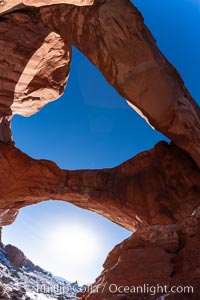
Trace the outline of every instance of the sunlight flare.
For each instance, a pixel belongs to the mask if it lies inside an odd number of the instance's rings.
[[[81,225],[68,225],[66,228],[66,225],[61,225],[55,228],[51,233],[51,237],[52,245],[51,250],[53,254],[60,257],[61,256],[67,263],[67,261],[71,264],[72,261],[77,264],[81,265],[85,265],[95,260],[100,249],[100,244],[96,237],[94,232],[92,230],[85,227]]]

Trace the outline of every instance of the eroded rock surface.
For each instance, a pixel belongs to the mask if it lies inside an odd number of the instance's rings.
[[[48,102],[56,99],[63,91],[69,71],[70,57],[70,46],[74,45],[96,65],[108,81],[121,95],[136,107],[137,111],[142,113],[152,126],[166,135],[176,144],[187,152],[196,162],[200,167],[200,109],[184,86],[182,79],[175,69],[162,54],[157,47],[154,39],[144,23],[141,14],[128,0],[96,0],[93,5],[85,6],[65,5],[49,5],[40,7],[20,9],[15,12],[3,15],[1,19],[0,40],[0,56],[3,76],[0,88],[1,117],[6,117],[16,113],[28,115],[35,112]]]
[[[141,14],[128,0],[102,0],[90,1],[68,0],[64,1],[26,0],[4,1],[0,9],[0,139],[0,182],[0,226],[13,222],[20,208],[49,199],[56,199],[70,202],[78,206],[98,213],[136,233],[113,250],[104,264],[104,270],[94,285],[108,286],[112,281],[121,285],[137,285],[142,283],[176,285],[192,285],[195,289],[195,295],[169,295],[168,299],[199,299],[199,271],[200,259],[198,250],[200,246],[199,231],[199,216],[195,210],[200,204],[200,109],[187,90],[179,74],[158,49],[154,39],[144,23]],[[174,144],[158,143],[154,149],[141,153],[132,159],[112,169],[71,171],[60,169],[55,163],[45,160],[34,160],[12,145],[12,134],[10,128],[10,120],[14,114],[28,116],[36,112],[46,104],[62,95],[69,75],[71,58],[71,45],[75,45],[100,70],[107,80],[151,126],[160,131],[172,140]],[[141,299],[141,295],[111,294],[106,288],[103,294],[104,300],[123,299]],[[102,293],[82,295],[84,299],[93,300],[102,299]],[[149,296],[153,299],[158,296]]]
[[[38,7],[50,5],[59,4],[63,3],[64,4],[71,4],[80,6],[89,5],[93,4],[93,0],[15,0],[9,1],[5,0],[1,0],[0,3],[0,15],[7,13],[12,11],[21,9],[27,6]]]
[[[171,224],[191,215],[194,209],[200,205],[200,173],[198,168],[194,162],[181,150],[174,145],[170,145],[164,142],[160,142],[151,150],[141,153],[135,157],[115,168],[99,170],[85,170],[75,171],[61,170],[55,163],[45,160],[36,160],[31,158],[14,147],[4,144],[0,144],[0,188],[1,192],[0,197],[1,209],[18,209],[24,206],[33,204],[44,200],[53,199],[68,201],[80,207],[94,211],[105,216],[111,220],[133,231],[137,228],[149,225],[162,224]]]
[[[139,230],[129,238],[114,248],[108,256],[104,264],[104,270],[98,278],[91,289],[93,293],[82,295],[84,300],[113,300],[121,299],[125,300],[132,299],[181,299],[199,299],[200,291],[199,281],[200,279],[200,256],[199,252],[200,242],[200,224],[199,211],[194,215],[175,225],[157,226],[148,227]],[[173,292],[177,291],[174,287],[179,287],[180,292],[180,286],[185,287],[185,293],[172,293],[164,292],[169,290],[173,287]],[[145,295],[144,290],[140,289],[136,290],[138,286],[151,290]],[[159,298],[159,296],[166,295],[166,298]],[[126,292],[122,289],[126,287]],[[191,288],[186,290],[187,286]],[[159,289],[155,290],[158,285]]]
[[[0,226],[5,226],[10,224],[14,222],[18,214],[18,209],[7,209],[3,208],[5,209],[0,209]]]
[[[5,248],[6,255],[9,260],[16,268],[20,268],[24,265],[26,258],[23,252],[16,247],[9,244],[10,245],[6,245]]]
[[[47,300],[66,300],[73,297],[73,300],[79,300],[75,296],[75,291],[81,288],[77,284],[74,288],[74,283],[71,283],[61,278],[55,276],[51,273],[36,265],[28,259],[22,251],[14,246],[10,245],[4,245],[0,240],[0,300],[34,300],[38,299]],[[60,284],[66,292],[67,290],[66,295],[62,296],[58,293],[58,289],[50,287],[58,287]]]
[[[54,18],[54,23],[63,36],[65,36],[68,42],[73,44],[92,61],[102,73],[111,85],[127,100],[139,109],[152,126],[166,135],[175,143],[189,153],[200,167],[200,111],[199,107],[192,98],[185,86],[180,76],[176,70],[162,54],[156,45],[155,41],[150,32],[144,24],[142,16],[136,8],[127,0],[123,1],[119,0],[98,0],[91,7],[87,7],[68,9],[61,6],[60,10],[61,15],[50,7],[42,9],[48,17],[47,24],[50,24],[50,18]],[[76,25],[68,26],[75,21]]]
[[[71,48],[65,44],[60,35],[51,31],[40,22],[34,12],[25,14],[21,13],[12,14],[2,17],[3,21],[0,28],[0,62],[1,66],[0,95],[0,139],[4,142],[8,142],[12,140],[12,135],[9,122],[12,115],[17,114],[25,116],[29,116],[37,112],[46,104],[58,98],[63,92],[69,73],[69,68],[71,57]]]

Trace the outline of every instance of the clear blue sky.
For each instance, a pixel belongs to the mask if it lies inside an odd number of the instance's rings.
[[[29,118],[15,117],[12,124],[14,136],[17,146],[33,157],[50,159],[56,162],[60,167],[68,169],[95,168],[102,168],[115,166],[133,156],[139,152],[153,147],[156,142],[165,138],[159,133],[152,130],[126,103],[105,80],[99,72],[86,58],[75,49],[73,49],[73,58],[70,79],[64,96],[43,108],[41,112]],[[16,222],[4,229],[4,242],[14,244],[24,251],[29,258],[34,262],[58,275],[70,280],[78,280],[82,282],[91,282],[98,275],[108,252],[118,243],[131,234],[128,231],[95,214],[82,210],[63,202],[49,201],[44,203],[22,209]],[[181,74],[188,88],[196,100],[200,101],[200,38],[200,0],[134,0],[135,4],[141,11],[159,46],[166,56],[176,67]],[[67,255],[55,248],[55,243],[60,243],[60,248],[65,249],[69,233],[61,234],[62,228],[72,228],[76,224],[86,232],[90,230],[91,243],[95,246],[82,254],[91,257],[85,264],[76,257],[69,262]],[[77,241],[70,241],[70,246],[86,248],[77,234]],[[56,240],[55,235],[61,236],[63,242]],[[96,252],[94,256],[88,254],[92,249]]]

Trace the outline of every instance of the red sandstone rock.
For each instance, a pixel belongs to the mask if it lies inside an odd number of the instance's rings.
[[[6,245],[5,248],[6,255],[9,260],[13,265],[14,267],[19,268],[23,266],[25,262],[26,258],[23,252],[16,247],[11,245]]]
[[[71,58],[71,45],[75,45],[81,51],[96,65],[108,81],[129,103],[141,115],[154,127],[166,135],[183,150],[165,143],[159,143],[154,149],[141,153],[134,158],[113,169],[72,171],[62,170],[52,162],[44,160],[34,160],[12,146],[0,143],[0,226],[13,222],[19,208],[48,199],[59,199],[70,202],[80,207],[94,211],[131,230],[139,228],[135,235],[116,247],[110,254],[104,265],[104,270],[94,285],[108,286],[112,282],[122,285],[137,285],[142,283],[157,284],[192,284],[196,289],[194,295],[171,295],[169,299],[199,299],[200,260],[199,253],[199,218],[193,213],[200,204],[200,174],[197,165],[200,166],[200,110],[185,87],[178,73],[157,48],[155,41],[143,22],[143,18],[136,8],[127,0],[96,0],[92,6],[80,7],[69,5],[51,5],[62,1],[30,0],[7,1],[0,9],[0,69],[1,73],[0,90],[0,141],[11,143],[10,120],[13,114],[30,115],[36,112],[47,103],[56,99],[63,93],[68,77]],[[103,294],[85,294],[84,299],[92,300],[141,299],[141,296],[125,295],[112,295],[106,287]],[[22,266],[23,254],[8,247],[7,250],[15,265]],[[93,1],[65,0],[61,3],[72,3],[78,5],[88,5]],[[29,5],[42,7],[28,7]],[[156,299],[153,295],[150,299]]]
[[[1,72],[4,76],[0,88],[0,117],[9,117],[14,113],[29,115],[36,112],[45,104],[57,98],[63,91],[69,71],[70,57],[70,45],[74,45],[88,57],[100,70],[108,81],[115,87],[117,91],[135,107],[137,111],[142,113],[152,126],[166,135],[176,144],[187,152],[196,162],[200,167],[200,110],[185,87],[178,73],[175,69],[160,52],[151,34],[144,24],[142,16],[134,6],[127,0],[96,0],[93,5],[82,7],[69,5],[43,6],[39,8],[31,8],[3,15],[1,23],[0,36],[0,52]],[[11,135],[4,140],[8,142]]]
[[[200,255],[199,251],[200,243],[200,221],[199,216],[194,216],[190,218],[190,227],[185,219],[181,224],[164,226],[152,226],[138,231],[129,238],[114,248],[109,255],[104,264],[104,269],[90,290],[94,292],[82,294],[83,300],[90,300],[145,299],[158,299],[158,294],[150,296],[150,292],[143,296],[141,292],[137,294],[131,293],[123,293],[119,291],[114,293],[115,288],[114,284],[118,286],[131,287],[146,286],[146,292],[148,287],[158,285],[164,287],[166,284],[168,287],[177,286],[175,287],[184,286],[193,287],[193,292],[182,294],[172,294],[165,299],[199,299],[200,289],[199,281],[200,279]],[[198,223],[198,227],[195,231],[192,229],[194,235],[192,237],[182,230],[186,221],[188,229],[192,227],[192,223]],[[165,294],[160,287],[160,295]]]
[[[0,68],[1,72],[0,91],[0,139],[4,142],[9,142],[12,135],[9,128],[10,117],[14,114],[19,114],[25,116],[29,116],[35,113],[39,110],[47,103],[56,99],[63,93],[69,72],[69,66],[71,58],[71,48],[65,44],[60,35],[50,30],[39,21],[37,14],[33,13],[21,14],[23,13],[10,14],[9,17],[5,16],[0,28]]]
[[[45,160],[36,160],[31,158],[14,147],[4,144],[0,144],[0,188],[1,192],[0,197],[0,205],[1,209],[18,209],[24,206],[29,205],[50,199],[56,199],[70,202],[80,207],[94,211],[131,230],[148,225],[165,224],[172,224],[185,218],[191,216],[196,207],[200,206],[200,174],[199,170],[193,161],[181,150],[174,145],[169,145],[162,141],[151,150],[142,153],[115,168],[100,170],[87,170],[73,171],[61,170],[55,163]]]
[[[0,209],[0,226],[3,226],[8,225],[12,223],[13,223],[16,218],[18,214],[18,209]]]
[[[200,167],[200,110],[185,87],[183,81],[175,68],[170,64],[157,47],[154,39],[150,32],[144,24],[142,16],[136,8],[127,0],[123,1],[119,0],[98,0],[92,7],[74,8],[74,12],[62,8],[60,21],[56,27],[62,32],[67,32],[67,41],[69,40],[97,66],[111,85],[126,99],[139,109],[152,126],[166,135],[177,145],[187,151]],[[67,24],[75,22],[78,24],[78,30],[71,29]],[[58,14],[53,12],[53,17],[58,19]],[[48,11],[53,10],[49,6]],[[42,11],[46,12],[46,8]]]
[[[49,5],[60,4],[71,4],[80,6],[89,5],[93,4],[93,0],[14,0],[10,1],[2,0],[0,2],[0,15],[3,14],[16,10],[18,10],[26,7],[27,6],[37,7]]]

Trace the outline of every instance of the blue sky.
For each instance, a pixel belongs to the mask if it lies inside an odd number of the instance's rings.
[[[28,118],[15,116],[12,126],[15,140],[18,147],[33,157],[50,159],[56,162],[60,167],[68,169],[97,168],[113,167],[135,155],[139,152],[153,147],[156,142],[165,138],[159,133],[153,130],[137,115],[105,80],[98,70],[80,53],[73,48],[73,58],[70,78],[64,96],[43,108],[40,113]],[[82,282],[90,282],[99,274],[107,254],[115,245],[130,235],[128,231],[114,224],[102,217],[63,202],[55,201],[50,201],[22,209],[15,223],[5,228],[3,236],[5,243],[11,243],[22,249],[33,262],[69,280],[78,280]],[[175,66],[180,73],[192,95],[198,102],[200,98],[199,80],[200,76],[200,0],[134,0],[135,4],[144,15],[145,22],[151,30],[160,48],[167,57]],[[63,232],[63,228],[73,229],[76,225],[84,237],[85,232],[90,238],[90,248],[86,248],[79,234],[75,234],[78,238],[70,240],[69,231]],[[80,261],[78,252],[74,254],[73,260],[57,248],[66,249],[72,247],[88,250],[81,253],[86,258]],[[95,251],[94,255],[89,255],[90,251]],[[55,247],[56,242],[60,247]]]

